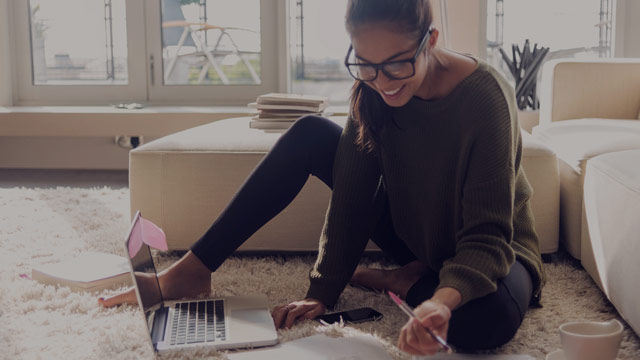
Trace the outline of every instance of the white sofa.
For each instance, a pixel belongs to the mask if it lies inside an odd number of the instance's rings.
[[[637,279],[640,269],[640,150],[628,150],[600,155],[587,162],[584,186],[584,206],[582,235],[583,239],[582,246],[583,265],[626,321],[640,334],[640,304],[638,297]]]
[[[542,68],[540,124],[533,128],[533,134],[556,152],[559,161],[561,194],[560,239],[562,244],[572,256],[579,259],[585,269],[631,327],[640,335],[640,307],[638,299],[637,277],[640,271],[640,59],[600,59],[588,60],[562,59],[549,62]]]
[[[542,71],[539,125],[533,128],[533,135],[551,148],[558,157],[560,172],[560,242],[573,257],[580,259],[583,239],[581,233],[582,225],[583,185],[587,161],[596,156],[612,152],[633,149],[640,149],[640,122],[638,118],[640,110],[640,59],[595,59],[589,60],[560,59],[546,62]]]
[[[139,147],[130,153],[130,185],[132,214],[139,209],[143,215],[161,226],[165,231],[170,249],[185,250],[203,234],[215,218],[219,215],[252,170],[273,145],[280,135],[249,128],[249,118],[235,118],[215,122],[167,136]],[[244,251],[278,251],[301,252],[316,251],[330,196],[330,189],[317,178],[311,176],[302,191],[287,208],[252,236],[239,250]],[[534,191],[531,202],[543,254],[555,252],[558,247],[559,205],[559,191],[558,168],[556,156],[549,148],[523,130],[523,155],[522,164]],[[343,126],[346,118],[331,118]],[[376,248],[369,243],[369,249]]]

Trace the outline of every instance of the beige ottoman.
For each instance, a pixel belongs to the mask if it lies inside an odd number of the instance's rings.
[[[166,234],[169,250],[185,250],[190,248],[191,244],[200,238],[223,210],[245,180],[263,157],[275,143],[281,134],[248,128],[250,117],[221,120],[176,133],[148,143],[130,152],[129,179],[132,215],[138,208],[144,216],[162,227]],[[330,197],[331,191],[318,177],[310,176],[300,193],[288,207],[259,230],[241,246],[239,250],[250,251],[281,251],[302,252],[317,251],[319,239]],[[343,127],[345,119],[336,119]]]
[[[637,279],[640,269],[640,150],[629,150],[597,156],[588,162],[584,183],[584,204],[582,242],[582,264],[628,323],[640,334],[640,292]]]
[[[170,250],[187,250],[193,242],[200,238],[225,207],[254,168],[281,135],[249,128],[249,117],[222,120],[173,134],[141,146],[130,153],[130,185],[132,214],[139,209],[143,215],[164,228]],[[244,251],[316,251],[330,196],[330,189],[316,177],[310,176],[309,180],[295,200],[282,212],[252,236],[239,250]],[[546,253],[556,251],[558,244],[558,207],[559,201],[557,161],[553,152],[527,134],[523,132],[524,146],[522,165],[534,189],[532,205],[536,223],[536,229],[541,239],[541,250]],[[346,117],[337,117],[331,119],[344,127]],[[370,242],[368,249],[375,249]]]

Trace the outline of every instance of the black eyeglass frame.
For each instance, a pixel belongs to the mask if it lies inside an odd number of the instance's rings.
[[[421,40],[421,41],[416,52],[412,58],[408,59],[389,61],[376,64],[370,63],[349,63],[348,60],[350,55],[353,50],[353,45],[350,43],[349,49],[345,58],[344,63],[349,73],[354,79],[362,81],[375,81],[377,78],[380,71],[381,71],[390,79],[397,80],[401,80],[409,78],[415,75],[415,63],[417,59],[431,35],[434,29],[431,25]],[[412,66],[412,71],[411,75],[400,77],[393,76],[384,69],[384,66],[391,64],[396,64],[399,63],[410,63]],[[349,67],[350,65],[361,66],[368,66],[373,67],[376,71],[375,76],[371,79],[367,80],[361,79],[354,75]]]

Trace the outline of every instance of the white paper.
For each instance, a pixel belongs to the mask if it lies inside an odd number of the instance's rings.
[[[283,343],[270,348],[236,353],[231,353],[227,354],[230,360],[248,360],[252,359],[271,360],[286,360],[290,359],[319,360],[391,360],[391,358],[382,345],[372,335],[367,335],[344,338],[331,338],[324,335],[315,335],[308,337]]]
[[[413,356],[412,360],[535,360],[535,358],[529,355],[483,355],[461,354],[457,354],[436,354],[432,356],[425,357],[419,356]]]

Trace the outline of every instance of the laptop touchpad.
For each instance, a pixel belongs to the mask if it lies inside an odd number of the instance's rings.
[[[262,308],[263,309],[251,309],[233,310],[231,311],[232,323],[241,333],[248,332],[252,333],[252,337],[269,336],[273,334],[274,330],[274,326],[272,318],[270,314],[266,309]]]

